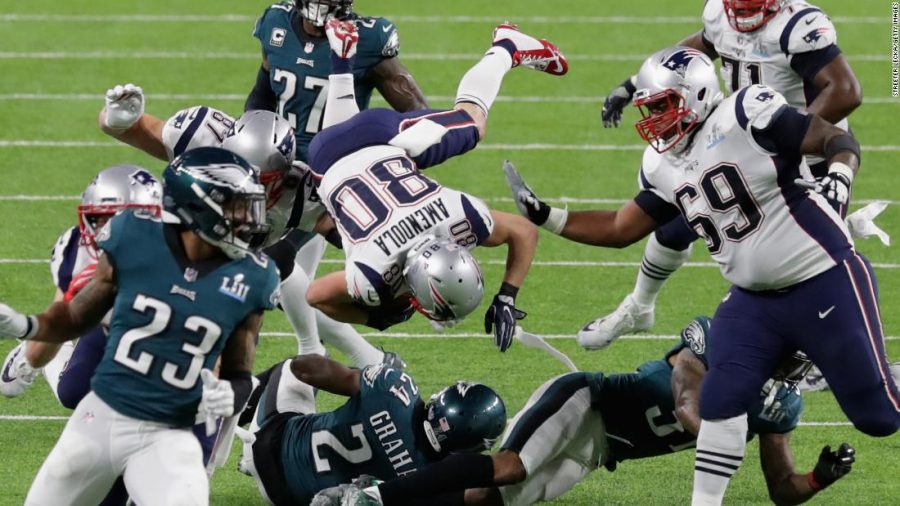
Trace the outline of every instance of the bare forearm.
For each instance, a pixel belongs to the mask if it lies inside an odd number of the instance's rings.
[[[769,489],[770,499],[777,505],[795,505],[804,503],[813,497],[818,492],[809,485],[806,475],[792,474],[777,482],[769,485]]]
[[[294,357],[291,363],[291,371],[297,379],[315,388],[339,395],[348,396],[355,395],[359,390],[359,371],[348,368],[327,358],[313,354]]]
[[[588,211],[569,212],[565,227],[559,235],[573,241],[594,246],[621,248],[628,246],[637,240],[630,240],[622,236],[616,224],[617,211],[592,210]]]
[[[108,135],[118,140],[141,150],[163,161],[168,161],[168,155],[162,140],[162,130],[165,123],[162,119],[144,113],[134,125],[123,131],[105,127],[101,120],[101,129]]]
[[[508,246],[506,268],[503,281],[517,287],[522,286],[532,263],[536,251],[539,234],[536,227],[525,221],[526,224],[521,231],[521,233],[511,236]]]
[[[60,302],[54,302],[42,313],[37,315],[38,331],[30,340],[51,343],[62,343],[76,338],[93,328],[101,321],[104,312],[98,316],[87,314],[77,315],[71,311],[70,303]]]
[[[712,59],[715,59],[719,56],[715,49],[707,44],[704,40],[702,30],[701,30],[686,37],[677,43],[678,46],[684,46],[693,48],[703,52]]]
[[[832,124],[836,124],[851,114],[860,104],[851,94],[851,90],[848,90],[845,86],[833,83],[828,83],[823,89],[819,90],[819,94],[813,102],[807,107],[808,112],[816,114]]]

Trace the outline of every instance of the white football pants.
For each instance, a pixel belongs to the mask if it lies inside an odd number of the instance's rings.
[[[104,498],[117,478],[124,474],[124,481],[131,498],[139,505],[184,506],[207,505],[209,501],[209,486],[202,459],[202,450],[191,428],[172,428],[167,425],[139,420],[117,413],[91,391],[77,406],[55,446],[39,470],[25,501],[26,506],[96,505]]]

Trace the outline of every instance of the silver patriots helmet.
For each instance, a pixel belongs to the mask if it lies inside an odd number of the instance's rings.
[[[637,75],[634,103],[643,117],[635,124],[639,135],[660,153],[672,150],[676,153],[682,152],[689,144],[689,134],[701,125],[723,98],[715,68],[710,58],[700,51],[692,48],[677,46],[659,51],[648,58],[641,67]]]
[[[340,19],[348,17],[352,14],[352,8],[353,0],[295,0],[296,7],[302,18],[308,21],[318,27],[324,27],[328,20],[333,17]]]
[[[263,110],[250,110],[244,112],[234,123],[222,143],[222,148],[235,153],[255,167],[259,172],[259,179],[266,189],[268,207],[273,206],[281,196],[285,188],[285,177],[289,172],[296,153],[296,143],[293,129],[286,119],[272,112]]]
[[[428,237],[412,249],[407,257],[403,273],[413,295],[414,304],[419,311],[429,318],[436,321],[446,321],[461,320],[477,308],[484,296],[484,284],[483,277],[479,264],[468,249],[443,238]]]
[[[113,215],[121,210],[131,208],[142,209],[155,216],[160,214],[163,190],[158,180],[147,170],[139,166],[123,164],[113,166],[102,171],[92,180],[83,193],[77,210],[81,237],[81,244],[88,247],[88,252],[96,253],[96,235],[104,223]]]

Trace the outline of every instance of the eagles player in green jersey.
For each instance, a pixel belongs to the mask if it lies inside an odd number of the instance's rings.
[[[55,446],[40,469],[26,499],[25,505],[98,504],[121,474],[130,495],[138,504],[208,504],[208,484],[201,448],[191,429],[200,412],[201,418],[228,417],[241,410],[250,395],[255,342],[265,310],[273,308],[277,298],[278,274],[273,262],[253,251],[265,229],[265,192],[255,168],[232,153],[219,148],[199,148],[173,160],[164,170],[163,219],[142,210],[125,210],[111,219],[96,237],[101,252],[94,276],[72,301],[54,302],[44,313],[27,317],[0,303],[0,335],[61,344],[96,326],[111,308],[112,314],[106,351],[92,379],[91,391],[78,405]],[[218,380],[210,371],[221,356]]]
[[[325,33],[325,24],[332,18],[351,20],[356,24],[359,35],[354,67],[355,95],[360,109],[367,109],[373,92],[376,88],[394,109],[403,112],[427,108],[426,100],[411,74],[399,60],[399,36],[395,25],[385,18],[360,16],[352,11],[353,0],[298,0],[272,4],[258,20],[253,33],[262,45],[263,60],[257,77],[257,81],[246,102],[245,109],[263,109],[277,112],[289,120],[296,134],[299,159],[305,161],[308,146],[313,136],[321,130],[331,70],[330,48]]]
[[[416,474],[364,489],[352,485],[341,490],[344,505],[372,505],[423,504],[427,497],[431,506],[450,504],[499,505],[524,505],[561,496],[599,466],[614,471],[618,462],[667,454],[694,447],[699,424],[699,392],[706,369],[706,353],[716,343],[708,342],[709,318],[699,317],[681,332],[681,341],[660,360],[645,362],[633,373],[606,375],[602,373],[572,373],[553,378],[537,389],[520,412],[513,418],[497,453],[490,456],[475,454],[453,456]],[[801,355],[787,357],[762,392],[749,418],[750,432],[760,436],[761,462],[771,498],[777,504],[800,504],[850,471],[855,451],[846,443],[834,451],[825,446],[813,471],[805,475],[796,473],[789,443],[790,432],[797,426],[803,406],[796,384],[807,372],[810,360]],[[715,455],[698,455],[698,465],[727,470],[731,464]]]
[[[277,364],[258,377],[261,383],[245,413],[252,416],[251,433],[241,434],[245,444],[241,468],[255,478],[262,494],[275,505],[307,505],[319,490],[347,482],[363,473],[385,480],[412,473],[453,452],[480,451],[490,448],[502,433],[506,423],[506,409],[500,397],[486,385],[461,381],[444,389],[423,403],[416,382],[404,371],[383,363],[361,369],[351,369],[327,358],[315,355],[303,355]],[[314,388],[350,398],[335,411],[315,414]]]

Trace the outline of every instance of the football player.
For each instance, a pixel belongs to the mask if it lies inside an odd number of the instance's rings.
[[[153,175],[143,168],[132,165],[117,165],[99,172],[84,191],[78,209],[78,225],[70,228],[61,235],[53,248],[50,261],[51,274],[56,288],[53,302],[68,301],[84,286],[93,274],[99,253],[96,241],[97,233],[115,213],[125,209],[138,209],[158,216],[162,199],[162,187]],[[8,397],[20,396],[27,389],[42,370],[51,390],[64,405],[73,408],[77,401],[71,404],[68,387],[59,388],[60,377],[71,357],[75,346],[73,342],[60,344],[29,341],[20,344],[11,350],[5,360],[0,378],[0,393]],[[104,330],[97,326],[84,335],[90,342],[96,339],[105,340]]]
[[[310,166],[320,194],[341,235],[346,257],[345,269],[314,280],[307,295],[311,304],[338,321],[363,324],[381,330],[408,319],[416,308],[432,320],[447,325],[463,319],[480,304],[484,289],[480,268],[469,251],[470,247],[508,245],[507,266],[504,280],[485,317],[485,332],[493,330],[496,344],[503,352],[511,345],[516,320],[526,315],[515,307],[515,298],[529,268],[537,244],[537,232],[518,216],[489,210],[480,199],[443,187],[420,171],[473,149],[484,134],[487,114],[500,88],[504,75],[518,64],[555,75],[565,75],[568,63],[555,45],[520,32],[514,25],[502,24],[495,29],[492,48],[461,78],[454,110],[400,113],[382,108],[356,113],[354,100],[334,100],[349,119],[325,129],[310,143]]]
[[[235,154],[218,148],[198,148],[175,159],[164,171],[163,219],[141,210],[127,210],[113,217],[95,237],[101,252],[93,278],[70,302],[56,302],[40,315],[26,316],[0,304],[0,336],[58,343],[70,340],[96,326],[108,311],[113,308],[107,350],[92,380],[90,393],[81,401],[36,477],[24,504],[97,504],[122,473],[128,491],[137,504],[208,504],[208,483],[199,443],[190,430],[199,412],[207,418],[231,416],[242,409],[251,391],[251,369],[263,311],[273,307],[277,300],[278,273],[273,263],[253,251],[258,236],[265,233],[265,189],[259,182],[257,170]],[[220,379],[213,378],[209,370],[221,355]]]
[[[861,104],[862,94],[860,84],[838,46],[835,27],[822,10],[801,0],[710,0],[705,3],[702,29],[680,41],[679,45],[696,49],[713,59],[721,57],[721,75],[729,94],[753,84],[766,85],[782,95],[789,105],[814,113],[844,130],[848,129],[847,116]],[[647,242],[634,288],[614,312],[588,323],[578,334],[579,343],[590,349],[602,349],[622,335],[649,329],[653,326],[656,298],[668,278],[689,259],[693,242],[697,239],[696,230],[677,217],[673,222],[659,228]],[[632,76],[611,92],[604,103],[602,118],[605,127],[619,126],[623,108],[630,102],[635,91],[636,76]],[[811,156],[806,158],[815,178],[827,175],[828,168],[821,157]],[[860,227],[850,227],[855,236],[864,237],[872,233]]]
[[[502,433],[506,423],[506,410],[502,399],[490,388],[482,384],[461,381],[442,390],[423,403],[416,382],[405,371],[381,364],[353,370],[325,357],[306,355],[279,363],[258,377],[262,383],[254,395],[255,408],[249,405],[245,414],[252,417],[250,433],[240,434],[245,443],[240,468],[254,477],[263,496],[275,505],[309,504],[315,494],[323,489],[345,483],[362,474],[389,479],[415,472],[430,463],[457,452],[479,452],[490,448]],[[335,411],[315,414],[314,388],[350,398]]]
[[[99,122],[103,132],[167,162],[188,150],[200,147],[222,147],[237,153],[259,169],[261,181],[267,188],[267,219],[272,229],[265,251],[277,264],[283,281],[281,305],[297,336],[299,353],[326,353],[319,336],[340,350],[358,367],[383,361],[385,354],[364,340],[351,326],[337,322],[310,307],[306,301],[306,290],[324,252],[324,244],[314,232],[319,232],[335,244],[340,244],[340,239],[316,194],[304,164],[294,159],[296,152],[294,133],[287,120],[269,111],[257,110],[247,111],[236,120],[220,110],[205,106],[196,106],[184,109],[165,120],[144,112],[145,102],[142,88],[130,84],[117,86],[107,91],[106,104],[100,113]]]
[[[373,90],[377,89],[393,109],[404,112],[427,108],[425,97],[412,76],[399,59],[399,36],[396,26],[386,18],[361,16],[352,11],[353,0],[296,0],[276,3],[267,8],[257,22],[252,34],[260,41],[262,48],[262,61],[255,84],[246,101],[245,110],[258,109],[273,111],[286,118],[294,129],[297,140],[299,159],[306,160],[308,147],[314,135],[322,129],[332,67],[330,46],[326,36],[326,23],[332,19],[350,21],[358,32],[358,47],[354,69],[356,101],[360,109],[367,109]]]
[[[889,372],[879,311],[875,277],[870,264],[856,249],[844,222],[831,204],[846,204],[859,164],[860,146],[854,137],[816,115],[790,106],[782,95],[767,86],[751,85],[723,100],[712,61],[703,53],[692,48],[677,47],[660,51],[646,60],[638,74],[635,102],[643,117],[636,125],[641,136],[650,146],[644,151],[640,173],[642,191],[619,210],[570,212],[548,207],[527,187],[511,166],[507,171],[519,209],[537,224],[571,240],[603,247],[623,247],[636,242],[680,214],[703,237],[723,276],[733,285],[716,311],[711,339],[722,345],[709,357],[710,369],[702,388],[697,454],[717,454],[716,460],[729,465],[713,473],[698,464],[695,471],[694,504],[720,504],[731,475],[743,461],[748,409],[780,356],[799,348],[821,369],[843,411],[858,430],[875,437],[891,436],[900,426],[900,393]],[[803,155],[824,156],[829,172],[814,185],[801,178]]]
[[[707,355],[714,352],[717,343],[709,339],[709,318],[697,317],[681,333],[681,341],[661,359],[643,363],[632,373],[606,375],[602,373],[570,373],[551,379],[537,389],[520,412],[512,420],[503,437],[500,451],[489,456],[474,453],[454,455],[415,474],[360,490],[360,486],[340,489],[348,505],[375,505],[428,504],[507,505],[528,505],[560,497],[600,466],[614,472],[619,462],[653,457],[693,448],[699,425],[698,401],[702,381],[707,371]],[[771,499],[778,504],[800,504],[848,473],[855,459],[854,449],[845,443],[835,451],[825,446],[813,471],[802,475],[796,472],[789,443],[790,433],[797,425],[804,404],[795,384],[809,365],[808,359],[791,357],[782,364],[755,401],[748,420],[750,434],[759,434],[761,463]],[[334,495],[331,490],[321,495]]]

